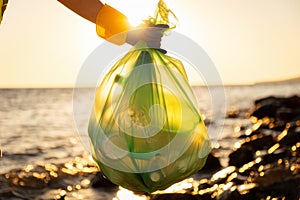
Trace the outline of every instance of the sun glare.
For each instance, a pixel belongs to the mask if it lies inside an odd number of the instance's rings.
[[[143,20],[148,20],[149,16],[153,16],[155,12],[158,0],[152,1],[131,0],[125,0],[127,1],[121,0],[117,0],[115,1],[111,1],[112,6],[113,6],[121,11],[127,16],[129,21],[130,25],[134,26],[138,26],[138,25],[143,23]]]
[[[136,26],[140,25],[143,21],[145,19],[141,19],[143,18],[137,16],[137,15],[133,16],[128,16],[128,18],[130,25],[135,27]]]

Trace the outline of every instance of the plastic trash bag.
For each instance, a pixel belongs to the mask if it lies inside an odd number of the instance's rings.
[[[96,90],[94,106],[92,111],[88,129],[94,159],[99,166],[102,173],[112,182],[123,187],[136,192],[151,193],[157,190],[163,190],[195,173],[203,167],[211,147],[207,131],[201,116],[196,99],[189,84],[184,67],[179,60],[164,54],[157,50],[146,48],[137,45],[113,65]]]

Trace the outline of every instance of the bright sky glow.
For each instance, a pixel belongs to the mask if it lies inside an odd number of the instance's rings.
[[[300,0],[294,0],[198,0],[166,0],[168,6],[172,9],[179,19],[179,25],[176,30],[194,40],[204,49],[214,62],[224,82],[232,84],[251,83],[259,81],[278,80],[300,76]],[[0,27],[0,87],[33,87],[66,86],[72,87],[82,64],[87,57],[103,40],[96,35],[95,25],[78,16],[54,0],[10,0],[8,7]],[[157,0],[109,0],[104,2],[118,9],[128,16],[131,21],[136,23],[154,13]]]

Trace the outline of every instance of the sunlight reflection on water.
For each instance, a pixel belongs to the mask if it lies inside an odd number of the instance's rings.
[[[52,199],[57,195],[64,194],[64,190],[69,199],[93,199],[99,195],[102,199],[127,200],[129,195],[132,199],[143,200],[148,200],[149,197],[142,195],[137,195],[123,188],[119,188],[115,191],[107,191],[96,188],[90,188],[91,182],[91,176],[100,170],[91,161],[89,156],[82,144],[78,135],[74,133],[74,128],[72,112],[72,89],[33,89],[15,90],[0,90],[0,124],[0,135],[1,147],[3,156],[0,161],[0,170],[7,180],[17,188],[14,193],[33,199],[39,197],[41,199]],[[280,84],[276,85],[240,86],[225,87],[228,98],[226,103],[228,108],[234,107],[240,110],[247,109],[252,106],[253,100],[270,95],[278,95],[287,96],[293,94],[300,94],[300,84],[288,85],[290,84]],[[198,189],[199,181],[193,178],[190,178],[178,183],[163,191],[156,192],[159,193],[181,193],[187,190],[191,192],[204,193],[208,191]],[[224,135],[239,132],[244,124],[249,123],[249,120],[237,119],[226,119],[225,125],[223,130]],[[206,95],[202,95],[201,89],[197,89],[197,96],[203,107],[202,111],[208,120],[210,117],[209,108],[204,105],[210,106]],[[225,150],[217,154],[223,159],[228,159],[227,151],[233,147],[234,142],[230,141],[218,141]],[[37,188],[42,187],[49,188],[45,193],[41,193]],[[49,179],[54,180],[50,188],[47,184]],[[297,170],[299,167],[292,165],[291,170]],[[248,169],[251,165],[245,165],[243,169]],[[292,148],[295,149],[300,148],[298,144]],[[209,191],[215,188],[208,188]],[[34,191],[38,193],[30,193]],[[35,194],[34,198],[31,195]],[[72,159],[76,160],[71,162]]]

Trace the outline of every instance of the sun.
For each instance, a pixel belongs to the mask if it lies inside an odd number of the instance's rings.
[[[145,5],[137,7],[133,7],[129,8],[127,6],[126,14],[128,18],[130,25],[135,26],[137,26],[143,23],[144,20],[148,20],[150,16],[152,18],[155,12],[155,4],[153,4],[150,6],[152,4],[147,3],[144,3]],[[145,1],[144,1],[142,2],[147,2]],[[148,4],[149,4],[149,6],[147,6]],[[153,9],[150,8],[153,7]],[[145,8],[148,7],[147,9]],[[140,8],[141,7],[143,8]]]
[[[129,20],[130,25],[134,26],[138,26],[138,25],[143,23],[143,21],[148,19],[151,15],[152,18],[154,14],[156,9],[158,0],[144,1],[146,0],[140,1],[142,0],[125,0],[127,1],[121,0],[114,0],[116,1],[111,1],[112,6],[113,6],[119,10],[128,17],[128,22]]]
[[[139,25],[143,23],[143,20],[146,20],[141,18],[142,17],[132,16],[128,16],[128,20],[130,24],[130,25],[134,27]]]

